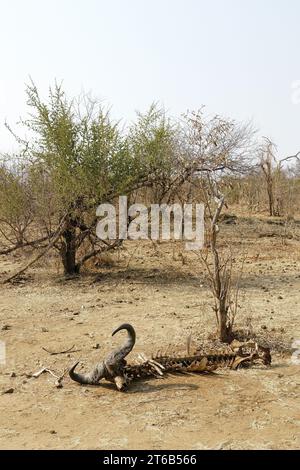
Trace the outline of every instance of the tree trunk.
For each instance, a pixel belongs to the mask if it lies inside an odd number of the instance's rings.
[[[223,299],[219,299],[218,312],[218,338],[221,342],[226,343],[230,343],[232,340],[232,332],[227,323],[227,309],[226,302],[223,301]]]
[[[63,243],[61,249],[61,257],[64,268],[64,275],[71,275],[78,274],[79,270],[78,266],[76,264],[76,232],[75,228],[69,225],[66,230],[62,233]]]
[[[274,216],[274,200],[273,191],[273,187],[272,182],[270,185],[269,183],[268,190],[269,208],[269,214],[270,216]]]

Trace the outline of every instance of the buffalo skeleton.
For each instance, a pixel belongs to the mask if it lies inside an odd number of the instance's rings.
[[[268,348],[263,348],[254,343],[241,343],[233,350],[229,352],[209,353],[208,354],[198,351],[194,354],[182,355],[156,355],[149,360],[143,353],[139,355],[140,362],[135,364],[128,364],[125,358],[132,350],[135,344],[136,338],[136,334],[132,325],[125,323],[112,332],[112,336],[122,330],[127,330],[127,339],[122,345],[114,350],[102,361],[96,364],[94,368],[88,373],[84,374],[75,372],[78,362],[68,371],[71,379],[81,384],[96,385],[103,379],[108,381],[114,383],[119,391],[125,391],[129,384],[137,379],[154,378],[162,377],[171,373],[200,373],[211,372],[220,368],[229,368],[235,370],[241,367],[246,367],[255,362],[259,361],[266,365],[270,365],[271,361],[270,352]]]

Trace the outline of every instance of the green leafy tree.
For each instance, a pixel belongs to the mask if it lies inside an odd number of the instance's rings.
[[[99,240],[96,236],[96,207],[103,202],[114,202],[119,195],[129,195],[141,187],[154,185],[159,173],[166,172],[170,165],[170,143],[172,136],[172,130],[163,113],[153,105],[145,115],[139,114],[137,123],[126,133],[120,129],[120,125],[111,121],[109,113],[96,101],[86,96],[76,99],[69,100],[61,86],[57,84],[49,90],[49,96],[47,100],[42,99],[35,84],[31,83],[27,88],[28,105],[30,109],[29,118],[21,122],[27,130],[28,138],[26,142],[19,140],[24,146],[22,154],[27,163],[27,183],[31,190],[31,197],[35,202],[35,220],[60,254],[65,273],[71,275],[79,272],[85,262],[102,251],[115,248],[120,242],[116,240],[110,243]]]

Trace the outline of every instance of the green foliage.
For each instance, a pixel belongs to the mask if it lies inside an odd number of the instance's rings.
[[[108,113],[96,101],[86,98],[79,100],[68,100],[61,86],[56,84],[54,89],[50,89],[48,102],[42,100],[36,87],[33,83],[27,87],[28,104],[32,111],[29,119],[23,122],[33,135],[27,151],[33,164],[31,174],[34,179],[38,194],[43,193],[41,186],[45,184],[52,197],[54,206],[59,212],[67,210],[79,201],[89,207],[120,194],[126,194],[153,176],[153,180],[161,171],[170,172],[172,167],[172,149],[173,129],[163,112],[153,104],[145,115],[139,112],[137,122],[130,129],[128,135],[123,135],[118,124],[112,122]],[[42,178],[39,182],[38,175]]]
[[[28,151],[33,163],[34,176],[42,175],[55,200],[55,206],[61,211],[69,210],[78,199],[88,205],[99,202],[110,193],[119,190],[122,174],[119,169],[118,162],[128,157],[124,140],[119,131],[117,125],[111,122],[108,114],[95,101],[87,100],[82,103],[67,99],[65,94],[60,85],[55,85],[54,90],[50,89],[49,99],[46,103],[40,98],[37,88],[33,84],[27,87],[28,103],[32,110],[31,116],[25,123],[33,135]]]
[[[139,170],[140,176],[149,175],[157,176],[162,172],[171,172],[174,165],[174,148],[175,130],[170,121],[166,116],[164,111],[160,109],[153,103],[145,114],[137,113],[137,122],[131,128],[129,134],[129,144],[130,152],[134,157],[135,163],[139,165]]]

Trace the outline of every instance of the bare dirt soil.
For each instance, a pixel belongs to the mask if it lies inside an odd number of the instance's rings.
[[[118,253],[104,259],[99,267],[84,273],[78,278],[67,280],[57,271],[57,262],[53,256],[43,260],[16,283],[0,286],[0,339],[6,344],[6,364],[0,365],[0,449],[292,449],[300,449],[300,366],[291,362],[293,340],[300,339],[300,245],[299,226],[290,234],[281,226],[266,221],[239,218],[236,226],[222,225],[224,240],[231,237],[239,259],[245,256],[244,273],[241,283],[240,308],[236,328],[253,331],[261,342],[272,345],[273,367],[256,366],[249,370],[232,371],[224,370],[209,375],[175,376],[133,384],[127,393],[118,393],[111,384],[104,383],[97,387],[81,386],[66,377],[60,390],[54,386],[55,378],[46,373],[35,379],[26,376],[46,366],[59,375],[79,358],[85,371],[122,341],[124,333],[111,337],[112,330],[124,322],[131,322],[137,330],[137,344],[129,359],[141,352],[148,354],[165,348],[171,343],[175,349],[184,349],[186,339],[191,332],[195,346],[206,343],[215,326],[213,303],[206,274],[196,254],[183,251],[180,243],[161,243],[155,247],[151,242],[128,242]],[[0,258],[0,280],[24,262],[24,253]],[[74,345],[77,352],[52,356],[44,350],[63,351]]]

